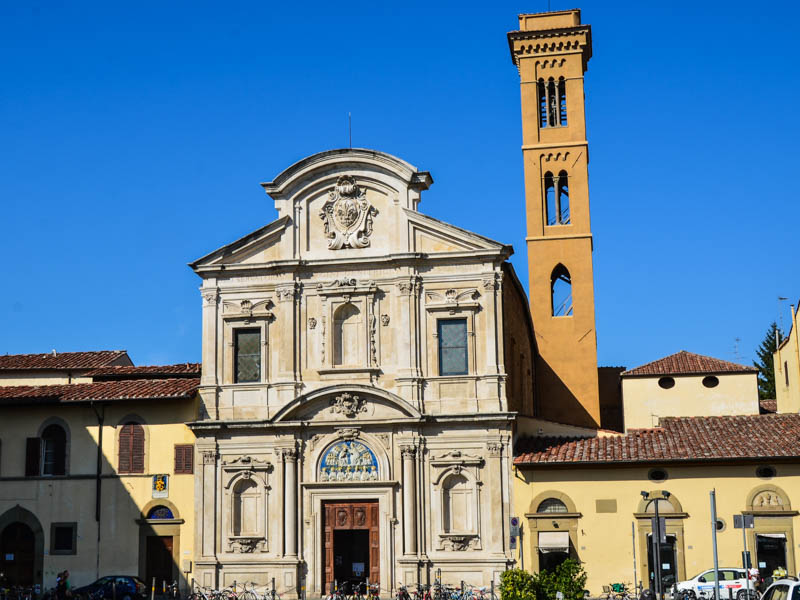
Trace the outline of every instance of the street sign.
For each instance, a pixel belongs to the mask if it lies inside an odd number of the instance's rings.
[[[517,540],[516,536],[511,536],[510,539],[510,543],[509,548],[513,550],[517,548]]]
[[[754,516],[745,514],[737,514],[733,516],[735,529],[743,529],[754,528]]]
[[[518,517],[510,517],[510,535],[513,537],[520,535],[520,521]]]

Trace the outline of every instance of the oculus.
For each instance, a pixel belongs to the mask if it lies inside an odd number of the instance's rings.
[[[334,444],[326,450],[321,459],[319,477],[320,481],[369,481],[378,479],[378,467],[377,460],[373,452],[364,443],[354,440],[344,440]]]
[[[329,197],[319,214],[324,223],[325,234],[328,239],[328,249],[335,250],[346,248],[364,248],[370,245],[370,236],[372,232],[373,217],[378,213],[377,209],[370,205],[366,198],[366,192],[358,185],[353,177],[349,175],[342,175],[338,179],[334,189],[329,192]]]

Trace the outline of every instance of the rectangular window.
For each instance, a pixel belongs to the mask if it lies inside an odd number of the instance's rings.
[[[256,329],[236,329],[234,332],[234,345],[235,383],[250,382],[258,382],[261,378],[261,339],[260,330]]]
[[[37,437],[35,438],[27,438],[26,443],[25,476],[36,476],[40,475],[41,445],[41,439]]]
[[[77,523],[74,522],[70,523],[51,523],[50,548],[50,553],[56,555],[71,555],[76,554],[77,528]]]
[[[174,448],[174,474],[193,474],[193,456],[194,446],[191,444],[176,444]]]
[[[467,319],[438,320],[439,371],[439,375],[464,375],[468,373],[467,350]]]

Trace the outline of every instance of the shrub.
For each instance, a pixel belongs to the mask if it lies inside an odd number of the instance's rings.
[[[572,559],[567,559],[552,571],[544,571],[537,574],[532,574],[520,569],[508,570],[501,574],[500,591],[501,600],[556,600],[556,594],[562,591],[564,600],[583,600],[584,594],[584,588],[587,576],[580,563]]]
[[[511,569],[502,573],[500,579],[500,596],[501,600],[533,600],[537,597],[535,587],[535,576],[527,571],[520,569]]]

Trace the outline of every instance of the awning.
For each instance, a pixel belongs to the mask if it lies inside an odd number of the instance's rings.
[[[761,537],[777,539],[781,539],[785,540],[787,536],[783,533],[757,533],[756,535],[757,537]]]
[[[541,553],[559,552],[569,552],[569,533],[565,531],[553,531],[549,532],[539,532],[538,537],[538,548]]]

